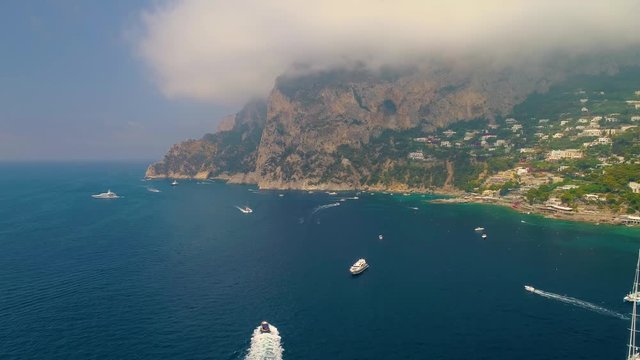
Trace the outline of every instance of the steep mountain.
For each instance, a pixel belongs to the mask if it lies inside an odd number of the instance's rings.
[[[255,100],[248,103],[241,111],[225,120],[214,134],[207,134],[197,140],[189,140],[173,145],[162,161],[153,164],[148,167],[146,174],[146,178],[190,178],[203,179],[213,177],[225,177],[234,175],[241,180],[255,169],[257,150],[266,119],[266,103],[261,100]]]
[[[609,61],[557,65],[512,67],[481,64],[434,62],[420,67],[369,69],[365,67],[285,74],[278,79],[266,102],[253,101],[235,116],[232,129],[173,146],[163,161],[149,166],[147,177],[221,177],[237,182],[257,183],[261,188],[322,188],[343,189],[362,188],[414,188],[453,187],[456,167],[474,166],[468,159],[432,159],[421,163],[420,168],[397,169],[407,164],[408,148],[401,152],[402,145],[394,133],[419,135],[457,122],[478,119],[494,119],[508,114],[531,93],[546,91],[552,85],[572,74],[616,71],[616,63]],[[221,130],[230,128],[228,119]]]

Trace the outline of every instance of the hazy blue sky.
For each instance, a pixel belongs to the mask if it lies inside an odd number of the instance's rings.
[[[206,132],[214,130],[218,118],[236,109],[185,100],[170,100],[160,93],[147,69],[137,56],[128,32],[134,31],[139,22],[140,12],[152,2],[141,0],[119,0],[97,1],[67,0],[49,1],[10,0],[2,2],[0,14],[0,160],[45,159],[159,159],[172,143],[188,137],[199,137]]]

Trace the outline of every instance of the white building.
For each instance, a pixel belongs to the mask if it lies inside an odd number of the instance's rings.
[[[640,116],[632,116],[631,119],[631,121],[635,122],[636,121],[640,121]]]
[[[634,182],[629,182],[628,185],[631,189],[633,193],[640,193],[640,183]]]
[[[599,129],[585,129],[580,133],[579,132],[578,137],[585,137],[598,136],[598,137],[602,135],[602,131]]]
[[[562,120],[560,123],[561,126],[564,126],[568,124],[570,122],[567,120]]]
[[[550,160],[573,159],[578,159],[583,157],[583,153],[581,150],[577,149],[568,149],[564,150],[554,150],[550,151],[547,155],[547,159]]]
[[[408,154],[409,159],[416,160],[425,160],[424,155],[422,152],[412,152]]]
[[[554,139],[558,139],[563,137],[565,135],[561,133],[555,133],[553,136]]]

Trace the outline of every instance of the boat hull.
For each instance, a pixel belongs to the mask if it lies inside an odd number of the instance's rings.
[[[350,273],[355,276],[356,275],[362,274],[365,270],[369,268],[369,266],[367,265],[364,266],[357,269],[350,269]]]

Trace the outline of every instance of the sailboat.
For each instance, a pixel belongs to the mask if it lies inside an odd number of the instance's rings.
[[[637,285],[639,281],[640,277],[640,250],[639,252],[638,263],[637,263],[634,281],[634,283],[632,287],[632,291],[624,297],[624,301],[631,302],[636,302],[640,301],[640,293],[637,288]]]
[[[632,300],[632,311],[630,333],[628,352],[627,360],[640,360],[640,354],[639,349],[636,345],[636,337],[637,329],[636,331],[637,321],[637,301]],[[638,262],[636,269],[636,274],[634,283],[632,291],[632,294],[638,294],[638,286],[640,263],[640,251],[639,249]]]

